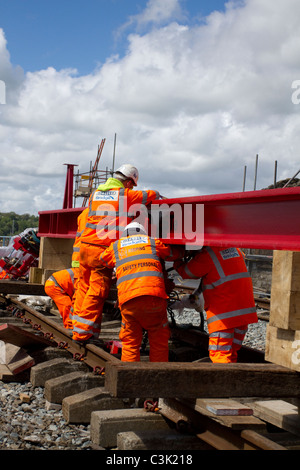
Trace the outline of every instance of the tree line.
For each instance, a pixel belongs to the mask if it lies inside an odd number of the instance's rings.
[[[38,226],[39,217],[28,214],[24,214],[20,215],[15,213],[16,212],[2,213],[0,211],[0,236],[9,236],[16,235],[22,232],[28,228],[37,228]]]

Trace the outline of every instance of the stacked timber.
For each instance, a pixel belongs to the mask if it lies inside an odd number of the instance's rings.
[[[270,318],[267,330],[265,358],[268,361],[291,369],[296,371],[300,371],[300,252],[286,251],[274,251],[273,256],[272,286],[271,291]]]
[[[34,283],[44,284],[49,277],[54,272],[71,267],[74,238],[63,238],[41,237],[40,241],[39,264],[38,268],[31,268],[29,275],[29,282]]]

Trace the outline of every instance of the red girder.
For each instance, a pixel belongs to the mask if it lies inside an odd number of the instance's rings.
[[[166,199],[155,201],[150,208],[150,212],[160,210],[164,207],[175,208],[181,208],[183,214],[187,209],[190,214],[195,228],[195,223],[197,207],[204,206],[203,244],[207,245],[228,247],[232,246],[250,248],[270,249],[300,251],[300,187],[294,187],[214,195]],[[74,238],[77,227],[77,218],[83,208],[78,208],[39,212],[39,236],[62,238]],[[184,228],[179,231],[175,228],[171,232],[171,238],[164,236],[159,236],[165,243],[180,244],[190,244],[190,234],[185,232]],[[159,232],[151,231],[151,235],[157,236]]]

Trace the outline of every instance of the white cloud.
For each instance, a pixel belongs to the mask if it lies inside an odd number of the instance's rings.
[[[95,161],[98,145],[103,137],[106,141],[99,168],[111,168],[114,136],[117,132],[116,166],[131,161],[140,169],[140,188],[159,189],[164,196],[175,197],[241,191],[244,165],[248,165],[248,189],[252,189],[255,155],[259,153],[258,188],[272,184],[274,161],[278,160],[278,178],[291,177],[298,169],[300,105],[292,104],[292,83],[299,79],[300,33],[298,22],[300,15],[300,3],[296,0],[247,0],[243,2],[229,2],[225,13],[215,12],[198,24],[191,26],[185,21],[179,0],[165,2],[149,1],[145,10],[130,21],[138,26],[151,24],[156,26],[141,33],[138,29],[128,36],[128,52],[123,58],[111,57],[90,75],[78,76],[76,70],[57,70],[50,68],[25,74],[11,65],[4,33],[0,29],[0,77],[7,85],[8,93],[6,105],[0,105],[1,210],[35,213],[39,210],[58,209],[62,207],[66,169],[64,163],[78,164],[79,171],[88,171],[91,161]]]

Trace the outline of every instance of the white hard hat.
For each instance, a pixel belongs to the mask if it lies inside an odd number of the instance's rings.
[[[131,222],[125,227],[124,232],[129,231],[140,233],[141,232],[146,234],[146,231],[143,225],[137,222]]]
[[[137,186],[139,175],[137,168],[133,166],[130,164],[124,164],[116,170],[115,173],[120,173],[126,177],[132,179],[134,183],[134,186]]]

